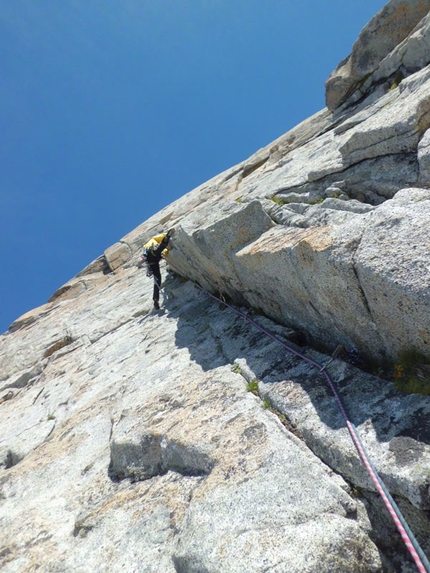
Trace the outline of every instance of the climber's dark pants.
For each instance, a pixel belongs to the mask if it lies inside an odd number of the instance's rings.
[[[159,262],[155,263],[151,263],[151,269],[153,273],[154,282],[153,295],[153,300],[159,302],[159,295],[161,284],[161,274],[159,264]]]
[[[161,286],[161,275],[160,268],[159,264],[162,257],[161,256],[162,251],[166,248],[167,244],[162,241],[157,247],[147,254],[147,259],[153,274],[154,279],[153,300],[159,303],[159,294]]]

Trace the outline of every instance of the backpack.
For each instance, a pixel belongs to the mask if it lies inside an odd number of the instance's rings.
[[[146,273],[148,277],[153,277],[153,271],[149,259],[150,255],[155,255],[155,250],[159,248],[160,245],[163,245],[166,249],[171,237],[171,230],[166,233],[164,238],[157,244],[157,243],[152,246],[148,247],[143,246],[143,252],[141,258],[142,264],[146,265]],[[150,240],[147,244],[154,241]]]

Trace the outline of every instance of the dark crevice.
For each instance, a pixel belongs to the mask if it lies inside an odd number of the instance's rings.
[[[210,573],[208,569],[201,563],[199,559],[190,555],[179,556],[174,554],[172,558],[176,573]]]
[[[375,157],[365,158],[347,165],[335,172],[317,179],[313,181],[290,187],[278,189],[273,192],[272,196],[278,196],[282,194],[296,193],[301,194],[311,191],[323,192],[328,187],[334,185],[343,177],[346,185],[346,189],[342,191],[354,200],[358,194],[352,190],[359,185],[359,177],[353,173],[364,164],[371,174],[373,167],[372,163],[377,164],[380,160],[387,159],[392,159],[397,166],[399,158],[404,158],[407,162],[416,164],[416,176],[414,180],[403,180],[396,181],[396,190],[406,186],[413,186],[417,184],[418,178],[418,162],[416,157],[416,153],[409,152],[407,153],[392,153],[382,154]],[[396,193],[381,195],[377,190],[371,186],[368,190],[375,194],[383,201],[393,197]],[[358,199],[361,203],[373,205],[372,202],[364,197],[364,200]],[[386,183],[389,184],[391,180],[387,179]],[[357,182],[353,179],[357,176]]]
[[[309,300],[309,304],[316,314],[317,314],[321,317],[322,316],[318,309],[315,306],[312,302],[313,301]]]
[[[94,529],[94,526],[79,522],[76,522],[74,527],[73,534],[74,537],[86,537],[89,532],[93,529]]]
[[[13,391],[11,390],[10,389],[7,393],[0,397],[0,404],[10,400],[14,398],[15,395]]]
[[[221,179],[220,185],[224,184],[225,183],[240,173],[242,172],[243,166],[239,166],[237,169],[233,169],[233,171],[226,176],[222,181]]]
[[[259,160],[252,163],[246,164],[243,169],[242,178],[243,179],[247,177],[266,163],[269,159],[270,155],[268,155],[262,159]]]
[[[368,301],[364,291],[361,285],[360,279],[355,264],[352,268],[354,274],[357,280],[357,286],[359,291],[361,295],[362,301],[368,314],[369,314],[370,320],[372,320],[372,312]]]
[[[404,66],[400,66],[399,69],[394,72],[389,76],[378,80],[371,84],[367,91],[361,91],[361,86],[362,87],[372,74],[367,74],[363,79],[356,81],[349,89],[341,102],[332,113],[336,114],[336,112],[347,113],[353,115],[362,109],[358,109],[372,94],[382,86],[386,86],[386,92],[384,95],[399,85],[404,79],[415,72],[407,70]],[[362,95],[359,99],[353,102],[348,102],[352,95],[356,94],[360,90]]]
[[[73,339],[71,336],[67,336],[57,341],[53,344],[46,350],[44,354],[44,358],[47,358],[57,351],[73,343]]]
[[[8,449],[2,456],[2,458],[0,458],[0,468],[2,468],[6,470],[11,468],[18,464],[22,459],[23,458],[19,456],[12,451],[13,450]]]
[[[32,369],[25,372],[19,376],[13,381],[3,387],[3,391],[10,388],[20,389],[24,388],[33,384],[37,381],[41,374],[47,362],[43,362],[43,363],[35,365]]]

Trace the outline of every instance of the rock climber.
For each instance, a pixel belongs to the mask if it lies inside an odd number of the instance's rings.
[[[148,278],[149,277],[153,276],[154,280],[153,299],[154,306],[157,310],[160,308],[159,301],[159,294],[161,287],[161,275],[159,263],[161,259],[167,255],[168,251],[168,245],[172,234],[172,230],[167,231],[169,232],[153,236],[143,247],[142,261],[146,266]]]

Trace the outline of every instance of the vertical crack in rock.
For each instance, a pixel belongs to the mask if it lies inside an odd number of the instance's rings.
[[[414,185],[430,186],[430,72],[428,68],[429,0],[388,2],[401,8],[396,16],[384,9],[355,45],[348,65],[346,59],[328,80],[328,103],[336,114],[324,109],[238,165],[204,183],[133,230],[53,294],[48,303],[17,318],[1,341],[0,404],[2,425],[0,455],[0,499],[5,507],[0,559],[7,569],[23,567],[67,571],[150,569],[157,572],[202,573],[217,571],[375,572],[412,570],[406,551],[382,500],[377,496],[348,435],[344,419],[322,374],[251,330],[249,322],[220,310],[220,304],[203,296],[192,284],[178,279],[165,292],[163,314],[149,311],[151,286],[135,268],[141,244],[167,224],[176,230],[170,256],[172,268],[202,285],[279,322],[298,325],[326,347],[334,341],[378,359],[402,346],[417,346],[428,355],[429,325],[425,289],[430,272],[427,228],[430,210],[429,191]],[[426,554],[430,554],[430,403],[427,396],[406,396],[385,380],[359,371],[345,362],[322,355],[308,346],[304,352],[328,369],[371,457]],[[280,336],[287,332],[262,315],[256,322]],[[406,28],[401,6],[417,11]],[[370,69],[366,59],[377,53]],[[422,16],[426,19],[407,37]],[[412,69],[422,70],[405,79]]]
[[[368,312],[370,320],[374,321],[373,320],[372,316],[372,312],[368,301],[364,290],[361,284],[359,274],[356,266],[355,263],[352,267],[352,269],[357,280],[357,285],[358,289],[361,294],[363,303],[367,312]]]
[[[356,279],[357,288],[361,295],[361,298],[365,309],[369,316],[369,321],[374,325],[374,319],[370,304],[368,300],[364,289],[361,283],[359,272],[357,267],[358,265],[356,260],[356,256],[362,241],[363,237],[362,234],[357,243],[357,247],[356,245],[355,251],[352,257],[352,263],[351,267],[353,272]]]

